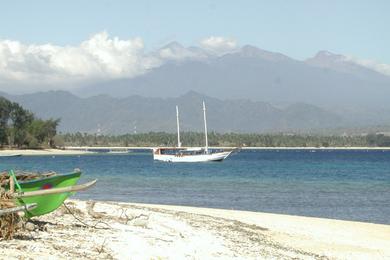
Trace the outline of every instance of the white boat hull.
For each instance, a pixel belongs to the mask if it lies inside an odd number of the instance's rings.
[[[21,154],[1,154],[0,152],[0,157],[18,157],[23,155]]]
[[[188,155],[182,155],[154,154],[154,160],[162,161],[167,162],[200,162],[217,161],[221,161],[228,157],[231,153],[231,151],[227,152],[222,152],[206,154]]]

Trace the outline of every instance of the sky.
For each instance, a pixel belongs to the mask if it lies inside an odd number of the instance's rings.
[[[177,41],[185,45],[195,45],[200,39],[210,36],[234,37],[241,44],[252,44],[267,50],[281,52],[297,59],[304,59],[314,55],[319,50],[324,50],[378,60],[385,63],[390,63],[390,35],[389,31],[390,19],[390,1],[332,0],[322,1],[318,0],[232,1],[209,1],[205,0],[189,1],[103,1],[69,0],[65,1],[45,0],[24,1],[15,0],[2,2],[0,12],[0,39],[18,40],[24,43],[68,45],[78,44],[93,34],[103,31],[123,39],[138,37],[142,38],[147,49],[154,49],[172,41]]]
[[[15,0],[2,2],[0,10],[0,83],[24,82],[30,84],[45,82],[60,83],[62,78],[88,79],[105,75],[111,77],[132,77],[143,73],[148,69],[159,66],[167,59],[177,59],[197,55],[184,51],[165,50],[155,55],[146,55],[175,40],[185,46],[200,46],[215,54],[222,54],[248,44],[270,51],[279,52],[299,60],[303,60],[313,56],[320,50],[327,50],[332,52],[362,59],[364,63],[376,62],[375,66],[390,64],[390,35],[389,31],[390,19],[390,1],[329,0],[325,1],[316,0],[232,1],[212,1],[208,0],[186,1],[105,1],[69,0],[65,1],[45,0],[24,1]]]

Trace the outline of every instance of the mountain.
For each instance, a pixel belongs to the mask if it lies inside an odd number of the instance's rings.
[[[124,97],[134,95],[139,95],[147,97],[178,97],[190,91],[195,91],[213,97],[221,99],[248,99],[273,103],[306,103],[330,109],[335,107],[348,108],[365,108],[369,109],[390,108],[388,100],[390,93],[390,77],[349,61],[344,56],[332,54],[328,52],[320,52],[314,57],[305,61],[298,61],[279,53],[262,50],[256,47],[247,45],[236,51],[221,56],[211,55],[196,55],[189,49],[175,43],[163,48],[169,50],[166,55],[176,57],[144,74],[133,78],[110,80],[91,84],[80,89],[75,93],[84,96],[91,96],[101,94],[107,94],[117,97]]]
[[[359,63],[346,56],[332,53],[328,51],[320,51],[313,57],[304,61],[295,60],[281,53],[272,52],[248,45],[230,51],[224,54],[197,47],[185,47],[176,42],[172,42],[153,52],[146,55],[156,66],[142,74],[129,78],[111,79],[107,77],[100,81],[85,81],[83,87],[68,89],[77,89],[71,93],[65,92],[45,92],[12,96],[2,93],[8,97],[23,104],[43,118],[62,117],[61,131],[77,131],[96,132],[98,128],[107,133],[123,133],[136,130],[141,132],[156,131],[175,131],[174,108],[178,103],[184,116],[183,125],[185,130],[200,131],[202,126],[200,105],[203,98],[207,100],[211,118],[210,125],[214,130],[221,132],[237,131],[242,132],[253,132],[303,130],[324,128],[345,127],[360,127],[390,124],[390,77]],[[0,84],[0,91],[10,87]],[[53,86],[59,88],[64,85]]]
[[[369,81],[388,83],[389,77],[371,69],[360,65],[352,61],[344,55],[336,54],[332,53],[328,51],[319,51],[315,56],[306,60],[305,62],[310,65],[331,70],[336,71],[347,74],[350,74],[358,78],[365,80],[371,80]]]
[[[293,104],[284,108],[277,108],[266,102],[252,101],[245,99],[235,99],[223,100],[210,97],[191,91],[176,98],[155,98],[136,96],[132,96],[124,98],[114,98],[106,95],[102,95],[86,98],[81,98],[64,91],[51,91],[22,95],[7,95],[8,98],[19,103],[33,112],[38,116],[44,118],[61,118],[59,130],[63,132],[82,132],[97,133],[99,129],[104,134],[121,134],[135,131],[139,132],[160,131],[174,132],[176,128],[176,121],[175,106],[179,105],[180,113],[181,127],[183,131],[203,131],[202,101],[205,100],[207,107],[208,125],[210,131],[225,132],[271,132],[304,131],[315,129],[341,126],[346,123],[340,116],[315,106],[302,103]]]

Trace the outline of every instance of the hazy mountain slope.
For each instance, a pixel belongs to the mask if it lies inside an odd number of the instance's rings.
[[[212,56],[198,60],[190,59],[168,62],[160,67],[156,68],[145,74],[131,79],[124,79],[102,82],[88,86],[78,92],[84,95],[107,94],[119,97],[134,95],[140,95],[150,97],[176,97],[192,90],[214,97],[224,99],[241,98],[274,103],[285,102],[293,103],[300,102],[313,104],[324,107],[359,107],[376,108],[380,106],[390,107],[386,97],[390,96],[390,77],[378,73],[356,64],[349,63],[341,64],[326,59],[320,55],[304,62],[294,60],[282,54],[265,51],[252,46],[245,46],[238,51],[220,57]]]
[[[167,131],[172,132],[176,131],[175,105],[179,105],[182,131],[203,131],[202,100],[206,100],[209,129],[220,132],[275,132],[297,130],[304,130],[342,126],[344,122],[341,117],[314,106],[305,104],[296,104],[283,109],[279,109],[267,103],[261,102],[255,102],[245,99],[223,100],[207,97],[194,92],[190,92],[177,98],[147,98],[139,96],[133,96],[125,98],[114,98],[107,96],[98,96],[87,98],[80,98],[63,91],[53,91],[47,92],[16,96],[8,96],[11,100],[16,101],[43,118],[61,118],[60,131],[67,132],[74,132],[78,131],[96,133],[100,127],[102,133],[116,134],[132,132]]]
[[[350,74],[358,78],[375,82],[384,83],[389,83],[389,76],[387,76],[378,72],[368,68],[360,65],[354,62],[349,58],[343,55],[338,54],[334,54],[328,51],[319,51],[315,56],[306,60],[305,63],[314,66],[343,73]]]

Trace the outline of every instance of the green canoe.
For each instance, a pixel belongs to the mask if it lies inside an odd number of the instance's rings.
[[[73,192],[65,192],[63,193],[44,195],[30,196],[32,197],[17,198],[16,201],[18,205],[22,206],[27,204],[36,203],[37,207],[34,209],[26,211],[26,217],[31,218],[31,217],[43,215],[51,212],[55,210],[62,205],[62,204]],[[23,192],[29,192],[34,191],[69,187],[75,185],[78,181],[81,175],[81,171],[76,171],[71,173],[51,176],[35,180],[25,181],[18,182]],[[16,186],[14,191],[18,192],[18,188]]]

